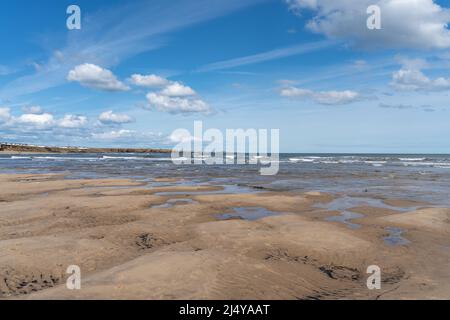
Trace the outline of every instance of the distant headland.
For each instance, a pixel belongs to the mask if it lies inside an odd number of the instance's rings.
[[[74,153],[171,153],[171,150],[167,149],[147,148],[96,148],[74,147],[63,147],[43,146],[39,146],[24,144],[4,143],[0,143],[0,153],[57,153],[61,154]]]

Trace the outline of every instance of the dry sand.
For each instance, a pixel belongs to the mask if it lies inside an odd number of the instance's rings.
[[[369,207],[355,208],[367,216],[357,221],[362,227],[354,230],[338,222],[328,222],[323,219],[338,213],[314,208],[314,204],[331,201],[333,196],[316,192],[304,193],[272,192],[248,194],[219,194],[206,191],[217,191],[218,187],[166,187],[151,189],[137,182],[122,180],[65,180],[63,175],[0,175],[0,298],[5,299],[393,299],[450,298],[450,209],[429,208],[408,213]],[[217,215],[230,212],[233,207],[261,207],[279,214],[252,221],[238,219],[220,220]],[[68,265],[80,265],[82,272],[82,290],[68,290],[65,285]],[[388,226],[406,229],[403,235],[411,243],[403,246],[387,245],[383,240]],[[379,265],[382,271],[382,290],[367,290],[367,267],[371,265]],[[175,202],[164,208],[170,199],[188,199],[193,202]],[[401,199],[385,199],[387,204],[402,205]],[[161,192],[177,192],[177,195],[161,195]]]

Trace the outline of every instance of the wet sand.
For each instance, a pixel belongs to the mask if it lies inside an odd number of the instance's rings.
[[[127,180],[68,180],[62,175],[0,175],[0,299],[450,299],[450,209],[398,199],[378,199],[365,205],[357,201],[354,207],[336,207],[336,196],[312,191],[307,193],[291,192],[221,193],[219,186],[169,186],[150,188],[145,183]],[[69,265],[79,265],[82,273],[82,290],[68,290],[65,285],[67,277],[66,270]],[[369,290],[366,285],[367,269],[371,264],[381,267],[381,290]],[[359,228],[351,228],[345,223],[330,218],[341,215],[343,210],[360,214],[350,221]],[[252,212],[251,218],[245,219],[245,207]],[[160,177],[158,181],[174,182],[173,178]],[[396,242],[397,235],[409,242]]]

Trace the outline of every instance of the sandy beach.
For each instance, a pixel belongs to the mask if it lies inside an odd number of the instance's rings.
[[[0,299],[423,299],[450,299],[450,208],[433,208],[430,204],[406,202],[402,199],[381,199],[387,207],[359,206],[351,210],[365,214],[362,218],[353,220],[361,228],[350,228],[343,223],[328,218],[340,214],[325,207],[336,200],[336,195],[314,192],[268,192],[228,194],[216,186],[172,186],[150,187],[140,181],[121,179],[65,179],[65,174],[1,174],[0,182]],[[82,290],[67,290],[66,285],[66,268],[71,265],[79,265],[82,273]],[[367,268],[370,264],[381,267],[381,290],[367,289]],[[407,239],[408,245],[393,244],[386,240],[390,230],[402,230],[401,237]],[[406,205],[419,207],[411,212],[399,212],[393,209]],[[245,211],[253,218],[245,218]]]

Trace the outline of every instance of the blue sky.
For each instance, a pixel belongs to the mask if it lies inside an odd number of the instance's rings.
[[[43,145],[57,145],[163,147],[177,143],[170,134],[177,128],[193,129],[194,120],[203,120],[205,128],[251,128],[280,129],[281,152],[345,152],[450,153],[450,105],[450,33],[447,27],[450,17],[450,1],[408,0],[288,0],[108,1],[7,0],[0,3],[0,37],[3,46],[0,52],[0,140]],[[81,8],[82,30],[68,30],[66,8],[74,3]],[[368,30],[366,7],[376,3],[381,9],[381,30]]]

